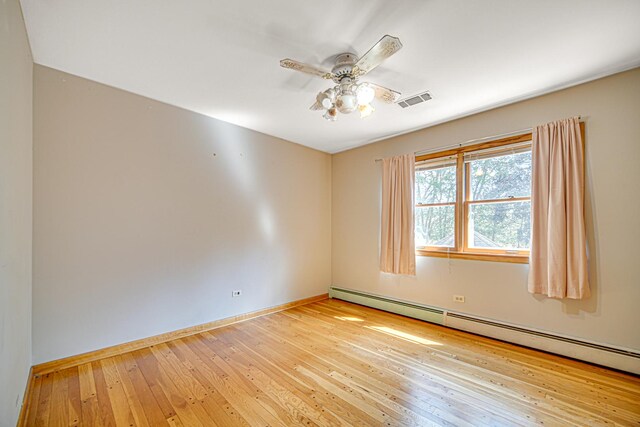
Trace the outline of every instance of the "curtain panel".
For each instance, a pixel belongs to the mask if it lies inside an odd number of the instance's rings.
[[[383,159],[382,188],[381,237],[380,270],[387,273],[411,275],[416,275],[414,215],[414,204],[415,158],[413,154],[399,156]]]
[[[533,165],[532,190],[532,236],[528,288],[531,293],[546,295],[553,298],[583,299],[590,297],[586,248],[586,237],[584,215],[584,152],[578,118],[570,118],[535,127],[532,132],[532,161]]]

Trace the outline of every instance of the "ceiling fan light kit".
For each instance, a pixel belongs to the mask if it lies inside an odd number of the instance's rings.
[[[324,110],[323,117],[329,121],[336,121],[338,111],[342,114],[350,114],[358,109],[362,119],[369,116],[376,110],[371,104],[375,97],[386,103],[393,103],[400,97],[400,93],[384,87],[367,82],[358,82],[358,79],[377,67],[386,59],[401,49],[402,45],[398,38],[385,35],[364,55],[360,59],[354,53],[344,53],[337,55],[335,65],[329,73],[313,66],[289,59],[284,59],[279,62],[282,67],[309,74],[329,80],[333,80],[337,85],[317,94],[316,101],[309,109],[314,110]]]

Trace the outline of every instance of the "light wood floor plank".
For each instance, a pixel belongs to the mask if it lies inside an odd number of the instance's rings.
[[[68,384],[63,373],[61,372],[55,372],[53,375],[53,382],[50,405],[51,407],[48,425],[55,427],[65,427],[69,424],[68,415],[68,402],[69,398],[68,393]]]
[[[452,360],[447,359],[445,367],[447,371],[458,377],[460,381],[473,382],[484,387],[484,394],[502,394],[502,400],[516,400],[528,399],[530,404],[536,408],[538,418],[545,413],[553,417],[555,415],[547,411],[546,403],[538,393],[542,390],[530,389],[523,391],[518,389],[522,384],[513,381],[498,369],[490,371],[474,366],[473,372],[468,373],[467,365],[459,361],[457,357]],[[399,364],[405,362],[408,369],[416,362],[422,363],[426,361],[429,366],[437,369],[438,361],[437,356],[442,356],[443,352],[437,351],[427,352],[425,357],[412,352],[405,347],[401,353],[399,346],[395,348],[387,348],[383,350],[386,354],[385,359],[396,360]],[[564,403],[557,402],[563,414],[563,419],[569,420],[571,416],[571,408],[563,407]],[[598,417],[592,412],[591,417]],[[546,394],[542,393],[544,398]]]
[[[97,406],[97,418],[94,422],[98,425],[103,425],[106,427],[110,427],[118,425],[113,411],[117,412],[119,408],[115,407],[109,396],[108,387],[105,378],[105,372],[102,370],[101,363],[98,361],[91,363],[96,392]],[[119,425],[129,425],[127,424],[121,424]]]
[[[132,353],[127,353],[115,357],[121,361],[135,389],[137,397],[151,426],[159,426],[166,425],[170,419],[177,415],[162,392],[158,388],[155,382],[145,379],[139,368],[137,360]]]
[[[261,357],[259,353],[252,352],[250,348],[243,344],[248,343],[249,339],[232,340],[221,340],[230,352],[229,359],[239,369],[245,371],[247,376],[262,390],[276,398],[282,407],[287,409],[294,418],[302,416],[309,418],[310,422],[308,424],[336,426],[341,425],[340,421],[319,409],[317,401],[310,397],[312,391],[298,383],[292,382],[289,376],[283,370],[274,370],[274,364]],[[242,332],[234,330],[233,336]]]
[[[236,390],[226,374],[215,364],[209,360],[219,356],[212,353],[208,354],[206,347],[201,341],[201,337],[187,337],[181,340],[187,344],[185,347],[181,347],[180,351],[191,360],[195,368],[212,392],[215,399],[219,406],[223,408],[230,417],[236,418],[240,417],[241,422],[237,425],[252,425],[250,421],[261,424],[265,423],[253,410],[254,403],[243,392]]]
[[[214,365],[225,379],[225,388],[229,389],[229,384],[233,384],[233,388],[239,391],[238,395],[243,398],[243,404],[235,405],[239,408],[246,406],[250,406],[252,410],[257,416],[255,420],[249,423],[268,424],[278,423],[277,408],[274,408],[274,404],[273,400],[257,389],[250,382],[243,374],[234,370],[224,356],[217,352],[215,344],[216,336],[208,333],[201,334],[199,343],[210,349],[213,353],[215,357],[209,357],[206,362],[211,366]],[[283,412],[284,419],[289,418]]]
[[[316,354],[313,365],[307,360],[302,359],[294,369],[315,382],[323,382],[323,378],[316,375],[316,372],[321,373],[328,373],[328,379],[334,380],[324,384],[324,388],[334,392],[329,393],[332,398],[339,397],[356,408],[362,409],[364,403],[364,412],[372,416],[377,417],[377,422],[384,422],[387,417],[398,417],[403,418],[401,414],[392,414],[393,409],[387,405],[381,403],[379,398],[371,392],[372,386],[365,382],[359,387],[352,389],[344,386],[340,379],[335,377],[337,366],[333,361],[331,356],[323,356],[338,353],[337,351],[332,352],[331,344],[328,348],[315,347],[310,343],[304,346],[298,345],[295,340],[300,339],[305,339],[300,335],[295,335],[283,343],[278,352],[289,352],[289,350],[285,350],[285,346],[289,346],[292,352],[303,352],[307,349],[315,350],[309,354]],[[261,329],[263,337],[271,335],[271,328],[267,327]],[[411,420],[405,419],[402,424],[411,425]],[[349,394],[335,391],[345,389]],[[270,345],[277,345],[274,342]],[[364,401],[362,404],[357,401]]]
[[[95,363],[99,363],[104,374],[105,383],[107,387],[107,391],[116,421],[117,425],[142,426],[146,421],[142,413],[138,413],[135,406],[130,405],[129,401],[116,366],[114,358],[107,358]]]
[[[205,388],[204,396],[201,401],[210,417],[215,420],[218,425],[225,427],[248,426],[246,422],[226,399],[224,396],[217,391],[212,383],[199,371],[199,365],[203,363],[195,354],[188,352],[188,346],[183,340],[178,340],[171,342],[167,342],[166,344],[184,367],[188,369],[195,380]]]
[[[324,300],[93,362],[34,377],[26,426],[223,426],[419,426],[525,426],[540,425],[565,426],[640,426],[640,377],[619,372],[340,301]]]
[[[515,390],[517,395],[529,399],[539,413],[544,412],[547,405],[546,400],[554,400],[553,406],[562,410],[563,418],[568,420],[573,412],[578,412],[577,418],[580,418],[590,414],[592,418],[598,418],[602,410],[612,414],[602,402],[597,400],[603,396],[591,395],[595,400],[581,393],[569,393],[570,399],[578,403],[563,401],[567,396],[567,389],[571,390],[573,381],[561,380],[562,386],[557,390],[547,387],[546,383],[553,382],[554,376],[548,376],[540,375],[542,382],[536,387],[535,375],[531,371],[527,372],[526,381],[520,383],[517,376],[522,376],[522,372],[509,372],[504,364],[495,363],[495,358],[491,362],[492,369],[482,369],[488,363],[466,363],[458,356],[466,351],[457,345],[454,360],[447,360],[447,370],[456,369],[459,375],[472,368],[471,374],[481,380],[485,378],[483,382],[491,388],[493,383],[510,391]],[[637,411],[637,402],[632,403],[628,401],[617,401],[616,412],[624,418],[623,412],[631,418]],[[426,359],[419,354],[411,353],[409,360],[412,362]],[[502,346],[507,344],[481,338],[479,339]],[[433,350],[430,355],[444,355],[441,351]],[[398,348],[384,350],[390,353],[397,352]],[[605,387],[615,395],[615,387]],[[528,390],[519,390],[526,384]],[[589,408],[589,414],[584,414],[585,408]],[[556,360],[566,361],[566,359],[555,357]],[[305,307],[301,307],[298,311],[305,311]],[[444,338],[431,336],[431,339]],[[522,348],[508,346],[518,350]],[[593,384],[593,378],[587,382]],[[509,358],[505,360],[509,362],[513,359]],[[387,325],[389,319],[385,319]],[[426,353],[427,359],[430,353]],[[433,358],[428,362],[434,362]],[[580,364],[592,368],[592,366]],[[296,309],[290,312],[295,313]],[[448,332],[448,329],[441,328]],[[603,368],[595,368],[599,370]]]
[[[288,347],[290,343],[287,339],[271,338],[271,330],[259,327],[258,322],[254,322],[251,329],[257,329],[260,333],[260,343],[253,345],[270,359],[278,362],[278,364],[285,367],[298,380],[317,392],[313,397],[323,404],[325,408],[330,408],[333,413],[350,423],[358,425],[373,425],[377,423],[376,418],[370,414],[366,410],[355,405],[348,401],[334,395],[319,385],[315,379],[300,372],[299,367],[305,365],[313,370],[319,369],[307,363],[314,358],[314,353],[303,349]],[[317,371],[321,374],[323,372],[330,373],[330,369],[321,367],[325,371]],[[320,361],[316,359],[312,365],[319,365]]]
[[[208,393],[206,389],[206,385],[201,384],[196,378],[191,370],[181,362],[166,344],[160,344],[150,349],[159,361],[162,369],[166,371],[174,384],[184,397],[186,396],[194,412],[205,425],[211,419],[215,420],[215,425],[223,425],[223,420],[219,413],[219,408],[208,398]]]
[[[38,408],[38,404],[40,399],[40,392],[42,384],[42,375],[35,375],[32,379],[33,383],[33,387],[31,395],[29,396],[30,400],[27,414],[22,426],[17,426],[19,427],[36,425],[36,416]]]
[[[139,366],[143,374],[148,381],[152,380],[158,387],[182,422],[187,425],[198,426],[205,426],[201,420],[197,413],[199,408],[191,408],[194,403],[189,401],[190,397],[179,390],[171,379],[171,377],[176,375],[172,372],[165,370],[165,367],[160,365],[160,361],[155,357],[150,349],[142,349],[134,352],[136,359],[140,362]]]
[[[334,426],[345,425],[345,420],[326,409],[325,404],[332,403],[323,399],[323,394],[318,392],[292,374],[293,370],[286,369],[287,364],[282,364],[268,353],[261,351],[252,344],[251,337],[243,335],[243,331],[237,330],[233,331],[240,338],[234,345],[243,351],[251,365],[250,371],[254,370],[258,367],[270,380],[277,379],[278,383],[285,387],[287,392],[304,402],[310,413],[315,415],[311,418],[316,418],[316,423],[325,426]]]
[[[81,414],[83,425],[92,426],[101,426],[102,424],[99,413],[96,388],[91,364],[89,363],[78,366],[78,377],[80,389],[81,405]]]
[[[281,394],[273,392],[281,388],[275,380],[265,385],[259,379],[262,373],[257,370],[251,363],[243,363],[243,357],[233,345],[219,336],[209,335],[208,344],[215,352],[221,356],[228,366],[228,368],[234,371],[236,375],[245,377],[245,384],[249,390],[256,389],[256,399],[262,402],[264,408],[277,418],[286,422],[292,425],[316,425],[316,423],[307,417],[304,411],[300,411],[297,403],[299,399],[294,402]],[[253,373],[251,368],[254,368]]]
[[[38,426],[47,426],[49,422],[49,418],[51,406],[51,393],[52,393],[54,374],[46,374],[42,376],[42,382],[37,411],[35,425]]]
[[[129,406],[137,426],[146,427],[152,426],[155,424],[150,424],[147,417],[140,398],[137,395],[135,387],[127,371],[121,358],[117,356],[112,358],[103,360],[105,361],[109,360],[115,369],[118,377],[118,381],[120,381]]]
[[[349,359],[346,363],[349,365],[343,367],[345,374],[346,372],[353,373],[357,366],[353,359],[358,356],[359,347],[352,345],[347,349],[340,351],[329,352],[320,348],[315,348],[312,342],[305,342],[308,338],[309,333],[304,329],[295,335],[290,337],[287,343],[299,349],[305,347],[314,349],[316,354],[322,355],[327,354],[331,356],[324,359],[325,364],[323,368],[332,373],[338,367],[336,360],[340,354],[346,354]],[[412,394],[420,394],[424,391],[429,394],[434,395],[442,394],[448,395],[454,391],[446,388],[443,393],[433,393],[433,390],[423,390],[424,385],[420,382],[413,382]],[[435,414],[441,413],[446,418],[453,418],[451,421],[456,425],[464,425],[464,421],[451,415],[451,414],[439,411],[436,407],[432,406],[426,409],[428,413]],[[361,384],[368,389],[372,387],[371,382],[372,376],[372,372],[367,372]],[[374,352],[368,352],[362,355],[364,360],[370,362],[379,356]],[[386,364],[390,364],[392,370],[397,368],[393,361],[384,357],[379,362],[379,366]],[[331,334],[326,334],[324,340],[336,349],[338,347],[333,338],[329,337]],[[475,414],[471,413],[470,421],[477,425],[482,417]],[[263,330],[268,335],[268,330],[273,329],[274,325],[267,325],[267,328]],[[411,383],[412,374],[405,375],[407,381]],[[446,419],[438,419],[438,423],[445,423]],[[319,360],[323,360],[321,356],[317,356]],[[312,336],[311,340],[317,342]],[[437,386],[442,386],[438,382]],[[465,413],[469,411],[468,407]],[[398,399],[394,395],[393,398]]]
[[[68,388],[68,414],[69,426],[77,426],[82,425],[82,406],[80,390],[79,372],[77,367],[61,371],[64,373],[67,380]]]

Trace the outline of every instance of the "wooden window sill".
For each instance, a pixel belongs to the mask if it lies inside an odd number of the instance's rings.
[[[476,260],[498,262],[502,262],[524,264],[529,264],[529,257],[525,255],[490,254],[484,253],[451,252],[426,250],[422,249],[416,249],[416,255],[421,256],[438,257],[442,258],[461,259]]]

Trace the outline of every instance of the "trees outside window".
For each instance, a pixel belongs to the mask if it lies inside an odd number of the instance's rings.
[[[502,249],[511,251],[528,250],[530,245],[531,229],[530,217],[531,213],[531,151],[528,147],[526,152],[497,154],[493,157],[467,161],[464,172],[469,174],[469,188],[464,190],[469,192],[467,200],[467,221],[468,237],[467,246],[471,248]]]
[[[512,262],[525,262],[529,250],[531,235],[531,151],[529,134],[505,139],[447,151],[417,157],[415,181],[415,232],[417,253],[425,255],[449,256],[455,254],[503,256],[510,258]]]
[[[415,187],[416,191],[416,214],[415,218],[416,236],[416,245],[424,246],[453,247],[455,224],[456,180],[456,168],[455,163],[451,165],[431,165],[416,169]]]

